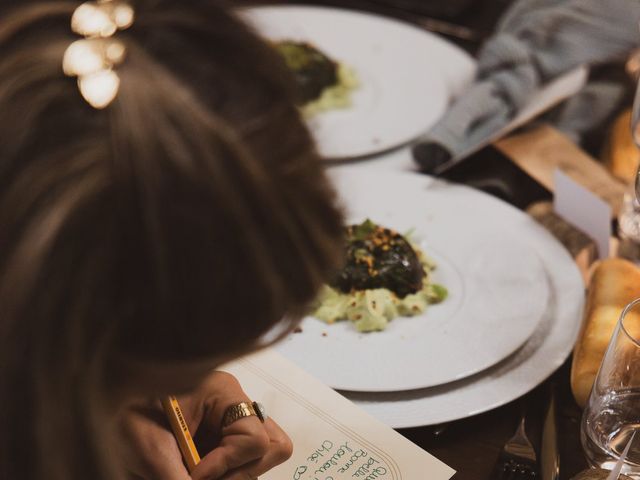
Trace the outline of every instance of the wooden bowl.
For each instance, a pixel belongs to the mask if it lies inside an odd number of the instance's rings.
[[[571,480],[606,480],[607,476],[610,474],[610,470],[598,469],[589,469],[578,473],[577,475],[571,478]],[[632,478],[623,474],[619,474],[618,480],[633,480]]]

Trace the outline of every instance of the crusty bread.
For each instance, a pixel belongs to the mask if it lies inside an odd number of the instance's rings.
[[[628,109],[618,116],[612,127],[602,152],[602,159],[612,174],[626,183],[630,184],[634,181],[640,161],[640,151],[633,141],[630,128],[631,122],[631,109]]]
[[[590,282],[584,319],[581,331],[574,349],[571,373],[571,387],[576,401],[581,407],[585,406],[600,365],[610,339],[621,313],[625,306],[633,300],[640,297],[640,269],[630,262],[622,259],[607,259],[599,263],[595,268]]]

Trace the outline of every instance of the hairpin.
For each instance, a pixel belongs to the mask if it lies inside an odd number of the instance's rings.
[[[119,30],[123,30],[130,27],[134,20],[134,10],[128,3],[116,0],[99,0],[83,3],[72,14],[71,27],[73,32],[86,38],[74,42],[66,49],[63,60],[63,71],[67,76],[76,77],[81,95],[93,108],[102,109],[109,105],[117,95],[120,84],[120,78],[113,69],[123,62],[126,54],[126,46],[112,36]]]

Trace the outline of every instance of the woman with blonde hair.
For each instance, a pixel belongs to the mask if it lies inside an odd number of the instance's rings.
[[[126,478],[172,480],[193,478],[233,480],[255,478],[289,457],[291,442],[273,420],[250,416],[222,423],[227,410],[249,400],[234,378],[213,370],[223,362],[262,346],[264,334],[281,335],[289,331],[340,259],[341,217],[308,133],[294,106],[287,70],[272,49],[212,0],[156,0],[79,2],[59,1],[0,1],[0,337],[0,479],[99,480]],[[177,394],[203,459],[189,476],[157,398]]]

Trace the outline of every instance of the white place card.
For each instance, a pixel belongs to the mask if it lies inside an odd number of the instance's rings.
[[[557,214],[561,216],[568,222],[592,238],[597,246],[599,258],[608,258],[611,233],[612,208],[608,203],[561,171],[558,168],[555,172],[554,208]]]
[[[288,433],[294,443],[294,454],[288,461],[259,478],[263,480],[413,480],[419,479],[446,480],[452,477],[455,471],[390,428],[367,414],[341,395],[323,384],[273,350],[267,350],[221,367],[226,371],[234,375],[251,398],[264,404],[268,414]]]

